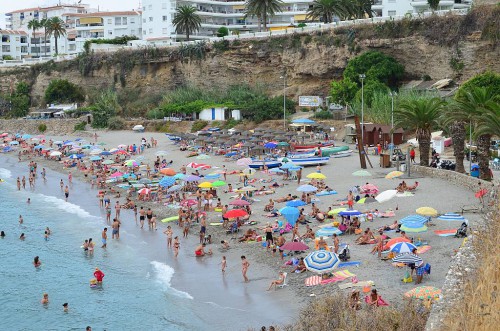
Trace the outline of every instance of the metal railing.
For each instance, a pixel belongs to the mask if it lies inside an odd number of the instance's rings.
[[[43,56],[38,58],[26,58],[19,60],[0,60],[0,67],[11,67],[27,65],[31,65],[35,64],[44,63],[52,60],[53,61],[58,62],[73,59],[77,57],[79,55],[75,54],[67,54],[69,55],[47,56],[48,57]]]

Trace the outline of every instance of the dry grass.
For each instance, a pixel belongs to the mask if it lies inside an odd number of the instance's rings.
[[[459,300],[455,307],[452,307],[445,318],[443,330],[465,330],[470,331],[495,330],[499,330],[500,326],[500,255],[498,251],[500,240],[500,212],[498,209],[488,222],[487,227],[475,236],[473,243],[473,247],[475,255],[478,260],[476,277],[467,279],[464,285],[463,295],[464,299]]]

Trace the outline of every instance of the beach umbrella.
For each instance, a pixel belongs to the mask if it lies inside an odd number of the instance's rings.
[[[269,172],[279,174],[283,174],[284,172],[284,171],[278,168],[272,168],[274,169],[270,169]]]
[[[104,142],[99,142],[97,145],[103,146],[107,144]]]
[[[38,145],[33,148],[36,150],[43,149],[46,147],[42,145]]]
[[[153,182],[148,178],[141,178],[138,182],[138,183],[143,184],[150,184]]]
[[[366,184],[362,186],[361,187],[362,192],[370,194],[375,194],[379,192],[379,191],[378,187],[373,184]]]
[[[63,143],[63,141],[54,141],[53,143],[57,145],[62,145]]]
[[[210,188],[212,187],[212,183],[207,181],[201,183],[197,186],[200,188]]]
[[[335,253],[324,250],[318,250],[320,251],[315,251],[309,254],[304,260],[305,265],[308,270],[319,274],[328,273],[335,269],[340,263],[340,259],[338,257]]]
[[[277,143],[271,142],[269,142],[265,144],[264,147],[268,149],[273,149],[277,147],[278,146]]]
[[[386,175],[385,178],[387,179],[391,179],[399,177],[403,175],[404,173],[400,171],[392,171]]]
[[[110,177],[111,178],[115,178],[124,176],[123,175],[123,173],[119,172],[115,172],[111,174]]]
[[[400,243],[396,243],[389,247],[391,252],[400,253],[412,253],[413,250],[417,248],[416,246],[411,243],[405,242],[398,242]]]
[[[28,134],[23,134],[21,138],[24,140],[32,139],[31,138],[32,136]]]
[[[219,180],[217,181],[216,181],[212,183],[212,187],[221,187],[227,185],[227,183],[225,181]]]
[[[306,176],[307,178],[314,179],[320,179],[322,180],[327,178],[324,174],[315,172],[313,173],[311,173]]]
[[[154,154],[157,156],[164,156],[168,155],[168,152],[166,151],[161,150],[163,151],[158,151]]]
[[[114,163],[114,161],[112,160],[106,160],[102,162],[102,164],[109,165]]]
[[[301,242],[291,241],[293,242],[286,242],[284,245],[280,246],[281,251],[282,250],[293,251],[304,251],[309,249],[309,246]]]
[[[7,146],[3,148],[3,152],[9,152],[13,150],[12,148],[13,147]]]
[[[417,214],[429,217],[436,217],[438,213],[436,209],[429,207],[421,207],[415,210]]]
[[[197,204],[197,201],[193,199],[185,199],[180,202],[180,205],[183,207],[189,207]]]
[[[4,138],[4,137],[8,136],[8,133],[2,133],[1,135],[0,133],[0,138]]]
[[[166,187],[171,186],[175,184],[176,180],[173,176],[165,176],[159,181],[159,185],[163,187]]]
[[[418,266],[419,265],[423,263],[423,262],[422,258],[417,255],[410,253],[401,253],[392,259],[393,262],[408,264],[413,263]]]
[[[208,180],[211,180],[220,178],[220,174],[216,173],[213,173],[205,175],[205,177],[204,178]]]
[[[115,153],[115,154],[120,155],[129,155],[129,153],[122,149],[120,149],[116,152]]]
[[[48,155],[52,157],[55,156],[61,156],[62,154],[62,153],[58,151],[54,151],[52,152]]]
[[[352,173],[353,176],[364,177],[371,176],[373,175],[369,172],[365,170],[359,170]]]
[[[240,199],[237,199],[232,201],[228,204],[230,205],[239,206],[246,206],[251,204],[248,201]]]
[[[287,162],[284,164],[279,168],[284,169],[289,169],[297,166],[294,164],[292,163],[294,162]],[[280,162],[284,162],[283,160]]]
[[[304,192],[308,193],[309,192],[313,192],[317,191],[317,188],[311,185],[307,184],[306,185],[302,185],[297,188],[296,190],[300,192]]]
[[[127,179],[129,178],[136,179],[137,177],[135,174],[131,173],[126,173],[128,174],[124,174],[123,177],[123,178]]]
[[[91,156],[90,159],[92,161],[100,161],[101,159],[101,157],[97,155],[93,156]]]
[[[65,141],[64,143],[63,141],[63,146],[68,146],[73,145],[73,142],[71,141]]]
[[[320,236],[326,237],[333,236],[333,234],[341,235],[343,232],[338,229],[337,227],[332,226],[329,226],[321,228],[315,233],[316,237],[322,237]]]
[[[173,176],[176,180],[179,179],[181,180],[185,178],[186,176],[186,175],[182,173],[178,173]]]
[[[171,187],[166,191],[169,193],[178,191],[182,189],[182,186],[180,185],[175,185]]]
[[[390,200],[397,195],[397,190],[386,190],[377,195],[375,198],[379,203],[382,203]]]
[[[404,242],[411,243],[411,240],[403,237],[397,237],[389,240],[384,247],[384,249],[388,249],[392,246],[397,243]]]
[[[235,218],[247,216],[248,214],[245,210],[239,209],[233,209],[231,210],[230,210],[223,215],[226,218]]]
[[[198,181],[202,178],[201,177],[194,175],[190,175],[185,177],[182,179],[186,182],[193,182]]]
[[[188,164],[187,163],[186,167],[195,169],[199,169],[203,170],[210,169],[211,167],[210,165],[198,163],[192,162]]]
[[[409,298],[426,299],[432,299],[439,298],[440,294],[441,294],[441,290],[435,287],[429,286],[419,286],[405,293],[404,295]]]
[[[236,165],[241,166],[245,166],[245,167],[251,164],[252,162],[253,164],[253,160],[250,158],[242,158],[236,161]]]
[[[301,119],[296,119],[292,120],[292,123],[297,124],[312,124],[316,123],[316,122],[307,118],[299,118]]]
[[[79,154],[73,154],[68,157],[71,159],[80,159],[82,156]]]
[[[142,195],[146,195],[151,193],[151,189],[147,188],[143,188],[139,190],[138,193],[138,194]]]
[[[106,156],[111,155],[113,154],[109,151],[104,151],[99,154]]]
[[[11,142],[10,140],[9,145],[19,145],[19,142],[14,140],[12,141]]]
[[[281,147],[285,147],[289,146],[289,143],[282,141],[280,143],[279,141],[277,145]]]
[[[129,160],[124,162],[125,166],[130,167],[137,167],[139,164],[134,160]]]
[[[210,159],[211,157],[209,155],[205,154],[201,154],[197,156],[196,159],[200,159],[201,160],[206,159]]]
[[[92,149],[89,154],[92,155],[99,155],[102,151],[103,150],[97,149]]]
[[[328,215],[334,215],[339,214],[339,213],[347,210],[347,208],[335,208],[337,209],[333,209],[328,212]]]
[[[410,221],[403,223],[401,227],[400,228],[401,231],[404,231],[408,233],[415,233],[426,232],[427,230],[427,225],[426,227],[423,223],[416,221]]]
[[[376,202],[378,201],[374,198],[368,197],[364,198],[362,198],[355,203],[360,204],[367,204],[375,202]]]
[[[424,224],[429,221],[428,220],[427,218],[419,215],[409,215],[399,220],[400,225],[401,224],[404,224],[410,222],[418,222],[422,224]]]
[[[170,168],[162,168],[161,170],[160,168],[160,173],[167,176],[173,176],[177,173],[176,172],[174,169]]]
[[[280,214],[284,216],[287,221],[290,225],[294,226],[300,214],[300,210],[294,207],[288,207],[288,206],[279,210]]]
[[[466,220],[462,215],[454,213],[446,213],[436,218],[439,220],[448,221],[452,221],[467,222],[467,218]]]
[[[286,206],[291,207],[298,207],[303,206],[308,204],[301,200],[291,200],[286,203]]]
[[[338,213],[339,216],[357,216],[362,214],[363,213],[357,210],[345,210]]]

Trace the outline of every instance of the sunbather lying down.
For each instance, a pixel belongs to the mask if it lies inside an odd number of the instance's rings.
[[[377,230],[378,232],[383,231],[388,231],[395,230],[399,228],[399,225],[397,220],[395,220],[394,223],[389,225],[385,225],[381,227]]]
[[[291,194],[288,194],[287,196],[280,198],[279,198],[274,201],[279,202],[284,202],[293,200],[293,198]]]
[[[239,242],[244,242],[254,240],[258,237],[256,236],[258,236],[256,231],[251,229],[250,229],[246,231],[246,232],[242,237],[238,238],[239,240]]]
[[[275,209],[271,211],[270,212],[270,213],[262,215],[269,218],[278,217],[279,215],[278,211]]]

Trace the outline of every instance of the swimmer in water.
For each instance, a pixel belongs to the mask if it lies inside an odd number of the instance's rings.
[[[63,310],[64,312],[68,312],[69,306],[68,308],[68,303],[65,303],[61,306],[63,306]]]
[[[22,215],[19,215],[19,224],[23,224],[23,219]]]
[[[25,240],[25,234],[23,233],[22,232],[19,238],[21,240]]]
[[[42,300],[41,298],[41,303],[45,305],[49,303],[49,298],[47,293],[44,293],[43,296]]]
[[[39,259],[39,256],[35,256],[34,259],[33,264],[35,268],[36,268],[40,267],[42,263]]]

